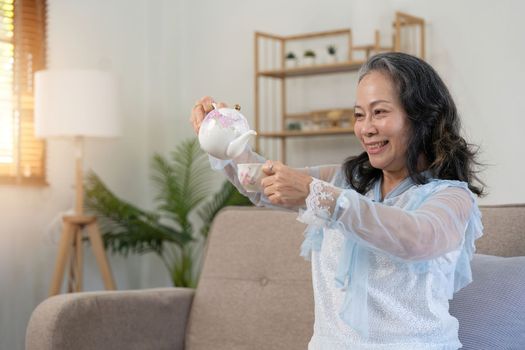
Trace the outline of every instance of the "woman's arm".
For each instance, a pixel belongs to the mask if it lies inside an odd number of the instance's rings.
[[[222,171],[228,179],[240,192],[251,200],[255,205],[262,206],[293,208],[304,207],[304,200],[308,194],[308,185],[313,177],[330,182],[340,166],[326,166],[297,169],[293,169],[285,166],[279,162],[275,162],[277,166],[273,169],[272,161],[267,161],[262,157],[247,147],[241,155],[234,159],[225,161],[209,156],[211,167],[215,170]],[[237,164],[246,163],[266,163],[267,164],[263,171],[270,180],[265,180],[263,187],[264,191],[255,193],[245,191],[238,178],[237,171]],[[195,132],[198,135],[200,127],[205,117],[213,108],[214,101],[212,97],[206,96],[197,101],[192,109],[190,121]],[[218,107],[226,107],[225,103],[219,103]],[[294,203],[289,203],[287,199],[292,199]],[[272,199],[268,198],[270,195]]]
[[[344,190],[333,186],[325,182],[314,180],[310,185],[310,194],[306,200],[307,210],[299,217],[302,221],[319,225],[338,228],[346,235],[350,235],[367,245],[406,260],[420,260],[433,258],[456,249],[461,243],[474,204],[470,193],[466,189],[458,187],[448,187],[438,191],[427,199],[415,210],[411,211],[374,202],[352,190]]]
[[[244,195],[250,199],[255,205],[260,206],[276,207],[297,210],[305,206],[304,200],[308,194],[309,189],[308,185],[313,177],[329,182],[332,180],[340,166],[338,165],[328,165],[312,167],[298,168],[290,168],[279,162],[267,160],[247,147],[243,153],[235,159],[224,161],[210,156],[210,163],[213,169],[218,171],[222,171],[230,182]],[[275,196],[277,193],[247,192],[242,185],[238,177],[237,165],[243,163],[265,163],[263,171],[267,177],[272,177],[272,183],[277,183],[279,191],[278,195],[286,196],[279,201],[272,197],[273,203],[267,196]],[[297,202],[290,203],[290,197],[299,198]],[[262,183],[268,185],[268,179]]]
[[[341,168],[341,165],[337,165],[326,165],[311,167],[300,168],[296,170],[304,171],[307,174],[314,178],[327,182],[332,182],[339,169]]]
[[[267,205],[272,206],[260,192],[258,193],[246,192],[240,182],[237,176],[237,164],[244,163],[264,163],[265,159],[256,153],[251,151],[250,147],[246,147],[245,151],[235,159],[231,160],[222,160],[209,156],[210,165],[214,170],[219,171],[226,175],[227,179],[239,190],[239,192],[249,198],[255,205],[262,206]],[[189,120],[193,128],[196,135],[198,135],[202,123],[206,116],[214,107],[215,102],[213,98],[209,96],[204,96],[196,102],[192,109],[190,118]],[[226,107],[226,104],[221,102],[217,104],[218,108]]]
[[[257,206],[263,206],[275,208],[278,206],[271,203],[265,195],[261,192],[247,192],[242,185],[238,177],[237,164],[248,163],[265,163],[266,159],[257,153],[252,151],[250,147],[246,147],[245,151],[235,159],[225,161],[209,156],[211,166],[214,170],[222,172],[226,177],[237,189],[240,193],[249,198],[252,203]]]

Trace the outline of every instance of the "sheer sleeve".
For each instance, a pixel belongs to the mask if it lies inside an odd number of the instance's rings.
[[[426,198],[422,203],[412,210],[391,206],[375,202],[353,190],[343,190],[323,181],[315,180],[310,185],[310,193],[306,201],[306,210],[300,214],[299,220],[317,226],[338,228],[346,235],[350,235],[358,241],[374,249],[378,249],[405,260],[421,260],[434,258],[458,248],[462,241],[469,219],[473,204],[472,196],[466,189],[459,187],[447,187],[440,189]]]
[[[237,164],[248,163],[263,163],[267,160],[257,153],[252,151],[250,147],[246,147],[243,153],[237,157],[231,160],[221,160],[209,155],[210,164],[213,170],[222,171],[229,181],[236,187],[239,192],[248,198],[254,205],[275,208],[281,208],[272,204],[264,194],[260,192],[247,192],[243,187],[238,178],[237,171]]]
[[[341,167],[341,165],[324,165],[320,166],[310,167],[303,168],[308,174],[314,178],[327,182],[333,182],[333,180]]]
[[[254,151],[248,146],[241,155],[231,160],[221,160],[209,155],[209,161],[213,170],[220,171],[224,173],[229,181],[238,189],[240,193],[249,198],[251,202],[258,206],[263,206],[275,208],[283,208],[270,203],[267,197],[263,194],[259,192],[246,192],[238,179],[237,170],[237,164],[248,163],[262,163],[266,162],[266,159]],[[333,182],[341,166],[333,164],[335,165],[326,165],[311,167],[296,168],[296,170],[306,173],[313,178],[322,180],[328,182]],[[284,208],[297,211],[302,208]]]

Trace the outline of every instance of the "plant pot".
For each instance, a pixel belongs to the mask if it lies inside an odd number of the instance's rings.
[[[327,63],[332,64],[334,64],[338,62],[338,60],[337,55],[333,54],[334,55],[328,55],[327,62]]]
[[[305,66],[310,66],[315,65],[315,57],[307,56],[308,57],[304,57],[303,60]]]
[[[296,59],[286,59],[285,64],[286,68],[296,68],[298,65],[298,60]]]

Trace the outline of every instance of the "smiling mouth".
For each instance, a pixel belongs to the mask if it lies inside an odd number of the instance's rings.
[[[380,153],[383,149],[388,143],[390,141],[380,141],[382,142],[371,143],[365,144],[367,152],[370,154],[373,154]]]
[[[373,150],[378,149],[384,146],[389,142],[387,141],[380,141],[382,142],[372,143],[366,144],[367,149],[369,149]]]

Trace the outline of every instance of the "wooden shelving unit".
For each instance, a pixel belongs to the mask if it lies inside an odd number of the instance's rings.
[[[350,127],[348,128],[336,127],[334,128],[325,128],[317,130],[313,130],[299,131],[292,130],[279,132],[263,132],[257,135],[264,137],[275,138],[297,137],[312,136],[324,136],[329,135],[348,134],[352,134],[354,129]]]
[[[283,78],[298,77],[336,73],[348,72],[357,70],[365,62],[362,60],[353,60],[355,61],[350,61],[326,64],[320,64],[313,66],[280,69],[276,70],[271,70],[258,72],[258,77],[269,77],[283,79]]]
[[[255,128],[259,134],[256,140],[256,149],[261,152],[261,137],[276,141],[281,161],[286,162],[286,140],[289,138],[344,135],[353,134],[353,117],[350,107],[344,109],[336,107],[332,110],[314,111],[292,114],[288,113],[287,92],[287,80],[293,78],[345,73],[357,71],[370,56],[376,53],[386,51],[399,51],[408,52],[424,59],[425,53],[425,24],[424,19],[397,11],[393,25],[394,32],[391,46],[382,46],[379,31],[375,32],[374,44],[354,46],[352,40],[352,29],[346,29],[310,33],[288,36],[282,36],[259,32],[255,32],[254,38],[255,62],[254,68],[255,118]],[[299,42],[307,42],[313,40],[330,42],[336,40],[345,47],[338,47],[344,53],[344,57],[338,57],[342,61],[292,67],[287,67],[285,57],[290,45]],[[275,80],[272,91],[264,91],[261,83],[266,79]],[[417,38],[418,42],[414,45],[406,42],[409,38],[414,38],[413,29],[419,32]],[[339,111],[343,111],[340,121],[334,117]],[[261,111],[262,107],[266,108],[264,115]],[[272,102],[267,96],[273,96]],[[361,57],[355,58],[357,52]],[[260,97],[264,92],[265,98]],[[308,128],[302,126],[308,124]]]

